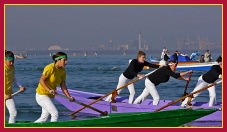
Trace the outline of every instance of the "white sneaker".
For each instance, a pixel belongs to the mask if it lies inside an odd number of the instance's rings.
[[[187,107],[187,104],[181,103],[181,105],[179,106],[183,107]]]

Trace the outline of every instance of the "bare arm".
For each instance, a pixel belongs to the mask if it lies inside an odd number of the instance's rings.
[[[70,95],[66,86],[66,85],[65,81],[62,81],[60,85],[63,93],[71,100],[69,101],[75,101],[74,97],[70,97],[72,96]]]
[[[14,78],[14,82],[19,88],[21,92],[23,92],[27,89],[25,87],[20,84],[20,83],[16,78],[15,76]]]
[[[180,80],[184,80],[188,81],[189,79],[190,78],[185,78],[184,75],[192,73],[192,70],[188,71],[182,72],[180,74],[180,77],[176,79]]]

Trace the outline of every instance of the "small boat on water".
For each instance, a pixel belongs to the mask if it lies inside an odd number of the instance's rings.
[[[26,55],[28,54],[24,55],[21,53],[18,55],[14,55],[15,59],[23,59],[27,58],[28,55]]]
[[[166,105],[172,101],[170,100],[160,100],[159,104],[155,106],[153,105],[152,104],[153,100],[149,99],[147,99],[143,102],[140,104],[128,104],[128,98],[119,96],[117,96],[116,99],[116,103],[113,103],[105,101],[104,102],[105,98],[91,105],[93,107],[102,111],[106,111],[109,113],[116,113],[137,112],[152,112]],[[104,96],[103,94],[99,94],[95,93],[80,91],[71,89],[67,89],[73,97],[80,102],[85,103],[83,104],[88,104],[99,98]],[[220,109],[219,110],[211,114],[196,120],[198,122],[216,122],[216,126],[221,126],[222,122],[222,112],[221,107],[222,109],[222,104],[221,102],[217,102],[217,104],[212,108],[218,109]],[[64,98],[60,96],[56,96],[55,99],[71,111],[75,111],[81,108],[82,106],[73,102],[69,102],[68,99]],[[193,109],[202,108],[208,109],[208,102],[193,102],[192,101]],[[164,109],[163,110],[181,109],[180,102],[178,102]],[[85,113],[96,114],[101,114],[97,112],[88,108],[84,108],[81,112]],[[57,93],[60,94],[64,95],[59,87],[57,89]],[[198,126],[201,124],[195,124]]]
[[[37,123],[22,121],[16,123],[10,124],[5,124],[6,127],[59,127],[177,127],[201,117],[208,115],[216,111],[215,109],[194,109],[196,110],[188,109],[178,109],[176,110],[172,110],[156,112],[146,112],[124,113],[120,113],[110,114],[106,116],[98,117],[94,117],[86,119],[77,120],[73,120],[54,122]]]
[[[182,57],[177,57],[180,58],[181,58],[179,62],[178,63],[176,70],[194,70],[199,71],[203,70],[205,71],[210,70],[210,69],[212,66],[217,64],[217,62],[215,62],[201,63],[197,61],[193,61],[186,59],[181,59],[185,57],[185,56]],[[154,64],[160,64],[158,63],[162,60],[158,60],[151,56],[150,58],[150,62]],[[144,69],[149,69],[149,67],[144,67]]]

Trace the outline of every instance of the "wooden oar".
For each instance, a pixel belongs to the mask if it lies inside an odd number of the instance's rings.
[[[186,98],[187,97],[191,96],[196,93],[200,92],[209,88],[222,82],[222,80],[215,82],[207,86],[202,88],[187,95],[178,99],[173,101],[162,107],[154,111],[156,112],[161,110],[167,107],[180,101]]]
[[[186,91],[188,87],[190,80],[191,80],[192,72],[191,72],[189,76],[189,80],[187,82],[185,87],[183,96],[187,95]]]
[[[12,94],[11,97],[12,97],[20,93],[21,92],[23,91],[18,90],[18,91]],[[4,99],[7,100],[8,100],[8,98]]]
[[[186,91],[188,87],[190,80],[191,80],[192,72],[191,72],[189,76],[189,80],[187,82],[185,87],[183,96],[186,96],[188,93]],[[184,100],[183,98],[182,103]]]
[[[85,107],[89,107],[88,108],[97,112],[100,113],[101,116],[104,116],[108,114],[107,110],[106,112],[105,110],[104,112],[91,106],[88,106],[88,105],[81,102],[77,100],[75,100],[74,103],[76,103]],[[65,96],[61,94],[55,94],[57,95],[64,98],[70,99],[70,98]]]
[[[112,91],[105,95],[90,103],[88,105],[81,108],[76,111],[73,112],[69,115],[73,115],[72,116],[77,113],[89,106],[108,96],[117,90],[123,89],[125,87],[142,79],[146,77],[156,71],[158,69],[154,70],[151,72],[147,74],[143,77],[141,77],[130,82],[125,85],[120,87],[115,90]]]

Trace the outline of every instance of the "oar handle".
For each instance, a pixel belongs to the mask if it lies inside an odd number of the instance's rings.
[[[14,96],[20,93],[21,92],[23,91],[19,90],[18,91],[12,94],[12,96]]]
[[[184,91],[184,95],[186,95],[186,91],[187,89],[192,76],[192,71],[189,76],[189,79],[186,84]]]
[[[88,105],[81,102],[77,100],[76,100],[73,102],[83,106],[87,107],[99,113],[104,116],[105,115],[109,114],[107,113],[109,112],[105,111],[104,112],[91,106],[88,106]],[[64,98],[69,99],[70,99],[70,98],[61,94],[57,94],[59,93],[55,94],[57,95]]]
[[[91,105],[108,96],[117,90],[123,89],[125,87],[140,80],[140,79],[144,78],[153,73],[157,70],[159,69],[160,68],[156,69],[147,74],[143,77],[136,79],[130,82],[125,85],[120,87],[115,90],[112,91],[105,95],[90,103],[88,105],[81,108],[76,111],[73,112],[69,115],[73,115],[72,116],[77,113],[86,108],[86,107]]]
[[[186,98],[187,97],[191,96],[196,93],[200,92],[209,88],[222,82],[222,80],[215,82],[207,86],[202,88],[187,95],[178,99],[173,101],[162,107],[154,111],[156,112],[161,110],[167,107],[180,101]]]
[[[22,92],[23,91],[19,90],[17,91],[10,96],[12,97]],[[7,100],[9,99],[4,99]]]

